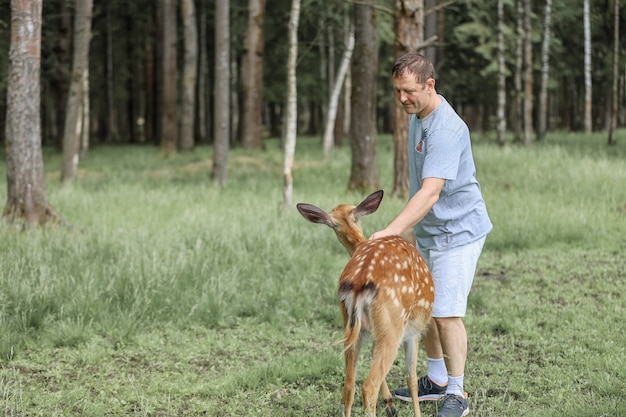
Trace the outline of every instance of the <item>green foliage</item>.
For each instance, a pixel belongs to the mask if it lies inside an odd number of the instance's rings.
[[[268,140],[266,152],[237,149],[231,151],[229,181],[223,189],[212,185],[210,178],[212,148],[199,147],[192,153],[162,159],[154,147],[95,148],[83,162],[73,189],[58,186],[59,155],[49,148],[44,151],[51,204],[76,227],[75,233],[55,226],[25,233],[4,225],[0,226],[0,405],[5,415],[24,416],[251,416],[338,415],[342,387],[341,320],[336,301],[336,280],[348,256],[328,227],[306,223],[294,210],[282,213],[282,157],[278,140]],[[617,147],[606,147],[603,135],[552,134],[543,142],[530,147],[497,147],[490,138],[474,137],[474,153],[480,180],[494,226],[479,264],[466,321],[469,338],[469,359],[465,377],[473,415],[611,416],[625,414],[626,339],[619,327],[624,315],[626,284],[626,187],[626,136],[620,131]],[[294,202],[310,202],[328,210],[339,203],[357,203],[365,196],[346,191],[350,160],[349,147],[338,149],[323,162],[318,138],[300,137],[294,167]],[[385,226],[406,202],[388,195],[377,213],[362,220],[366,235]],[[392,181],[392,138],[379,137],[381,181],[388,192]],[[399,355],[388,381],[393,387],[404,383],[403,354]],[[423,404],[424,415],[435,415],[437,404]],[[411,415],[410,406],[397,404],[401,415]],[[420,354],[419,373],[425,370],[424,353]],[[368,366],[363,365],[357,381],[362,381]]]

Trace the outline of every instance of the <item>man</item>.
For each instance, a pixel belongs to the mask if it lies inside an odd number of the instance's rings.
[[[444,98],[436,92],[433,64],[420,54],[410,53],[399,58],[393,67],[392,76],[395,93],[407,113],[411,114],[409,132],[410,198],[406,206],[386,228],[372,235],[372,239],[393,235],[399,235],[413,227],[417,246],[431,269],[435,285],[435,299],[431,324],[423,339],[428,360],[428,374],[419,379],[419,401],[444,399],[437,417],[465,416],[470,412],[464,389],[464,372],[467,353],[467,336],[463,321],[477,262],[487,235],[493,229],[476,177],[468,127]],[[410,395],[406,389],[394,390],[395,397],[410,401]]]

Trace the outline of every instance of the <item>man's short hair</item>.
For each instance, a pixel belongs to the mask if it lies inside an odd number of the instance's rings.
[[[430,78],[435,79],[435,71],[432,62],[422,55],[418,53],[408,53],[398,58],[392,69],[392,77],[395,78],[410,73],[414,74],[418,83],[425,83]]]

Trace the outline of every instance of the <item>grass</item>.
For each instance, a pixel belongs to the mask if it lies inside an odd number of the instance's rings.
[[[221,189],[210,184],[211,147],[163,160],[154,147],[96,147],[80,165],[78,182],[71,188],[58,187],[60,156],[50,149],[44,153],[51,204],[80,231],[72,234],[58,227],[22,233],[3,225],[0,231],[0,414],[11,416],[338,416],[343,375],[340,321],[336,300],[336,280],[348,256],[328,228],[308,224],[293,210],[282,214],[282,159],[277,140],[269,140],[266,152],[232,150],[228,185]],[[473,416],[626,416],[626,337],[624,333],[626,278],[626,138],[622,131],[618,147],[607,147],[603,135],[552,134],[546,142],[529,147],[498,147],[486,138],[474,136],[474,153],[483,190],[494,226],[479,264],[466,319],[469,336],[469,357],[465,380]],[[323,162],[318,138],[300,138],[296,154],[294,202],[306,201],[328,209],[341,202],[358,203],[364,195],[346,191],[350,160],[349,149],[337,149],[330,160]],[[367,234],[385,226],[405,202],[387,196],[377,213],[362,220]],[[392,145],[389,136],[379,137],[380,180],[387,191],[391,183]],[[388,380],[391,386],[403,384],[403,357],[400,353]],[[423,404],[423,415],[436,415],[436,404]],[[402,416],[412,414],[407,404],[397,405]],[[0,200],[6,199],[6,189],[0,189]],[[426,369],[422,351],[420,369]]]

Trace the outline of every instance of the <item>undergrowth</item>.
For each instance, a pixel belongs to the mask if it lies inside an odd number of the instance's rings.
[[[163,160],[155,147],[97,147],[81,163],[77,181],[71,189],[58,186],[60,155],[48,148],[44,154],[51,205],[77,228],[74,232],[55,227],[23,233],[7,225],[0,227],[0,411],[9,416],[255,416],[338,415],[343,377],[340,318],[336,300],[336,280],[348,256],[329,229],[305,222],[294,210],[282,211],[282,157],[277,140],[270,139],[264,151],[231,150],[228,183],[221,189],[210,181],[212,148],[204,147]],[[498,147],[490,139],[475,137],[474,150],[479,179],[494,226],[480,261],[466,320],[470,343],[466,382],[473,416],[528,415],[625,416],[626,338],[622,329],[626,288],[626,138],[616,147],[606,147],[601,135],[552,134],[544,144]],[[364,195],[346,191],[350,161],[349,148],[337,148],[329,160],[322,160],[319,138],[299,138],[294,171],[294,202],[308,202],[329,210],[338,203],[358,203]],[[378,139],[381,185],[388,192],[378,212],[361,220],[367,235],[385,226],[404,205],[404,199],[391,197],[392,140],[384,135]],[[390,385],[404,384],[402,353],[388,378]],[[422,404],[423,415],[435,415],[437,404]],[[411,415],[410,407],[399,403],[400,415]],[[421,351],[420,372],[426,368]],[[368,368],[363,365],[359,382]]]

